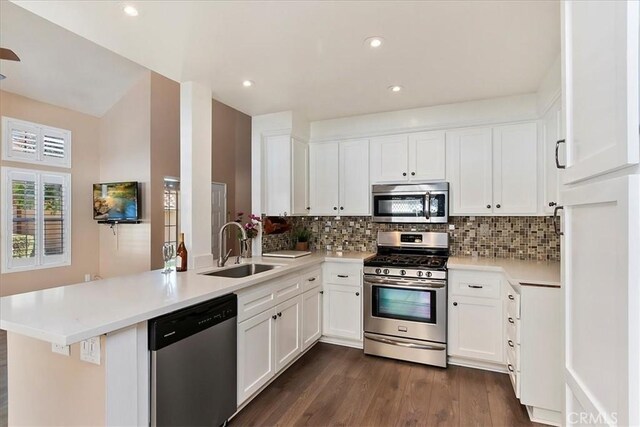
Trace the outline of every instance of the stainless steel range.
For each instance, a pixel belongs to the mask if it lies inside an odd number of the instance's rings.
[[[366,354],[376,355],[443,367],[447,367],[446,334],[447,284],[448,234],[431,232],[378,232],[377,255],[364,263],[364,350]]]

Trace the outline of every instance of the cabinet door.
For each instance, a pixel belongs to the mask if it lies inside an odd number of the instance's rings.
[[[327,284],[325,285],[324,302],[324,321],[323,334],[329,336],[337,337],[355,340],[362,340],[361,290],[359,287]]]
[[[445,180],[445,134],[442,130],[435,132],[426,132],[411,134],[409,136],[409,156],[408,160],[409,168],[409,177],[410,181],[422,181]]]
[[[237,337],[237,356],[238,404],[240,404],[267,383],[275,374],[275,362],[273,358],[274,326],[275,320],[271,319],[274,314],[274,310],[268,310],[238,324]]]
[[[564,218],[563,255],[564,324],[566,400],[568,407],[580,406],[592,417],[604,414],[616,414],[617,420],[607,415],[601,424],[618,425],[640,425],[638,360],[640,360],[640,262],[640,176],[633,175],[608,179],[590,184],[570,187],[563,192]],[[605,220],[608,226],[597,226]]]
[[[544,184],[543,211],[548,214],[553,213],[554,207],[561,204],[559,197],[560,176],[561,170],[556,167],[555,158],[555,147],[556,143],[561,137],[561,104],[558,99],[552,106],[543,118],[543,124],[544,170]]]
[[[310,213],[314,215],[334,215],[338,214],[339,200],[339,145],[336,141],[331,143],[324,143],[310,144],[310,194],[311,198],[310,203]]]
[[[502,303],[499,299],[481,298],[462,296],[450,296],[448,317],[449,323],[448,339],[449,349],[449,355],[470,358],[483,361],[501,363],[504,359],[502,308]]]
[[[492,155],[491,132],[490,128],[471,129],[447,132],[446,136],[447,162],[447,175],[450,182],[450,197],[452,201],[451,207],[452,215],[483,214],[489,214],[493,213],[492,204]]]
[[[341,142],[339,148],[339,161],[340,199],[339,213],[342,215],[369,215],[370,211],[370,199],[371,191],[369,181],[369,140],[353,140]]]
[[[493,135],[493,212],[500,214],[528,214],[535,215],[537,211],[537,201],[538,197],[537,184],[537,123],[526,123],[513,125],[494,127]]]
[[[306,143],[293,139],[292,142],[293,182],[292,213],[295,215],[303,215],[308,213],[309,209],[309,149]]]
[[[563,97],[565,101],[567,166],[563,182],[573,183],[632,164],[637,164],[639,160],[638,63],[639,6],[637,1],[563,1]]]
[[[263,150],[263,165],[264,169],[263,174],[264,179],[263,184],[265,193],[264,198],[265,213],[268,215],[278,216],[291,213],[291,139],[289,135],[278,135],[264,137]]]
[[[290,362],[302,351],[302,336],[301,332],[302,320],[302,296],[300,295],[278,305],[275,309],[277,317],[275,321],[275,354],[276,374]]]
[[[381,183],[407,182],[409,178],[408,163],[408,144],[407,135],[395,135],[393,136],[378,137],[371,139],[371,183]]]
[[[317,287],[303,294],[302,323],[302,344],[303,350],[305,350],[318,340],[322,334],[322,299],[321,288]]]

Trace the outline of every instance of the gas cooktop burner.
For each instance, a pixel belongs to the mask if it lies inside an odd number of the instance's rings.
[[[385,255],[379,254],[374,257],[365,263],[366,266],[383,267],[396,267],[419,268],[424,268],[438,270],[442,270],[446,268],[447,256],[421,255],[397,254],[393,254]]]

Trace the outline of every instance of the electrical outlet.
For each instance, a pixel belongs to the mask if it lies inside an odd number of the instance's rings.
[[[101,354],[100,337],[92,337],[92,338],[82,341],[80,347],[80,359],[87,362],[92,363],[99,365],[101,364]]]
[[[71,346],[67,345],[66,346],[53,343],[52,344],[52,352],[66,356],[70,356],[70,347]]]
[[[455,225],[453,224],[449,224],[449,230],[455,230]]]

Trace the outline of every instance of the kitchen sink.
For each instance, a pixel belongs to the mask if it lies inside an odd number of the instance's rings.
[[[259,264],[244,264],[221,270],[214,271],[206,273],[202,273],[203,275],[212,276],[232,278],[241,278],[269,271],[275,268],[280,267],[279,265]]]

